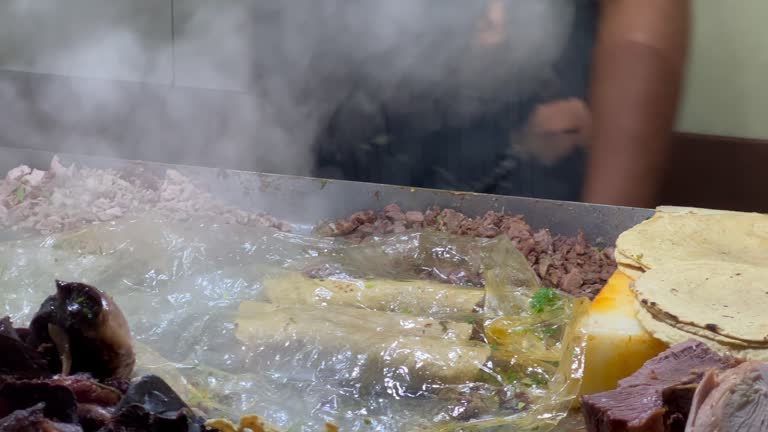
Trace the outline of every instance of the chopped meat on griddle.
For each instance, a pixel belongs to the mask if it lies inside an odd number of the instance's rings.
[[[178,171],[171,169],[158,173],[150,173],[140,165],[132,165],[119,169],[96,169],[73,166],[64,167],[55,157],[48,171],[34,170],[23,165],[10,171],[4,179],[0,179],[0,227],[31,229],[47,234],[69,230],[93,223],[114,221],[125,216],[141,214],[151,211],[171,221],[184,221],[194,216],[205,217],[220,223],[253,226],[267,226],[287,231],[291,229],[289,225],[263,213],[246,211],[223,203],[210,193],[203,190]]]
[[[593,298],[605,284],[616,268],[612,248],[601,249],[591,244],[582,233],[574,237],[554,236],[546,229],[534,230],[525,221],[522,216],[490,212],[481,217],[468,217],[454,210],[432,208],[425,212],[415,211],[404,212],[395,204],[390,204],[378,213],[368,210],[355,213],[348,218],[321,225],[317,232],[322,235],[347,238],[353,241],[361,241],[369,237],[393,234],[409,229],[430,228],[451,234],[490,238],[506,235],[527,258],[543,285],[554,287],[573,295]],[[445,271],[426,275],[440,281],[470,285],[483,285],[479,275]]]

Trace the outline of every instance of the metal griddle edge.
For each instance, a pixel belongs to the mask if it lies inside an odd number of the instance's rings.
[[[390,203],[397,203],[405,210],[424,210],[432,206],[454,209],[470,216],[477,216],[492,211],[523,215],[533,228],[548,228],[552,233],[573,236],[582,230],[592,242],[604,246],[612,246],[619,234],[653,215],[654,211],[649,209],[596,205],[580,203],[416,188],[241,171],[140,161],[135,161],[69,154],[57,154],[63,164],[75,163],[91,168],[119,168],[129,166],[140,166],[150,172],[162,173],[164,169],[172,168],[189,177],[195,184],[228,204],[255,211],[263,211],[294,225],[298,232],[307,231],[320,221],[341,218],[360,210],[379,209]],[[0,172],[6,172],[16,166],[22,165],[47,170],[55,153],[34,150],[0,147]]]

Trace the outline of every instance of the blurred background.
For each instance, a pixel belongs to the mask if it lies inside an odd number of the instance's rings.
[[[334,73],[334,62],[365,62],[365,54],[384,52],[387,46],[377,44],[397,36],[397,29],[372,22],[335,21],[346,26],[318,26],[318,20],[341,20],[324,8],[281,13],[266,0],[128,0],[108,3],[98,0],[1,0],[0,5],[0,145],[133,158],[149,159],[307,175],[313,160],[308,146],[329,106],[320,102],[334,96]],[[768,2],[761,0],[694,0],[692,51],[672,161],[665,179],[662,203],[742,210],[768,211],[768,139],[768,87],[763,82],[768,73],[768,30],[763,22],[768,13]],[[423,11],[416,0],[406,15],[387,9],[385,1],[376,13],[409,29],[407,19],[418,20]],[[340,35],[355,37],[355,31],[375,42],[351,56]],[[310,65],[315,73],[327,71],[326,85],[319,89],[305,84]],[[301,36],[281,35],[279,48],[275,45],[274,23],[282,21],[282,28],[298,29]],[[304,55],[316,51],[318,43],[326,47],[320,56]],[[183,152],[177,147],[170,142],[183,143]],[[446,15],[457,9],[445,8]]]

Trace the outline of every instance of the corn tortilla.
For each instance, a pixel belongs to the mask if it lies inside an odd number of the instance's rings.
[[[760,266],[768,264],[768,215],[759,214],[698,209],[661,207],[654,216],[620,235],[617,241],[616,258],[620,264],[631,265],[647,270],[662,265],[678,262],[701,261],[721,261],[751,264]]]
[[[626,264],[619,262],[617,262],[618,271],[622,272],[624,274],[633,280],[637,280],[646,270],[641,267],[639,267],[633,264]]]
[[[695,326],[686,324],[673,320],[666,316],[657,314],[637,301],[637,307],[642,309],[642,312],[637,311],[637,315],[643,315],[644,319],[651,320],[651,319],[657,323],[666,325],[688,334],[697,336],[703,340],[722,345],[729,348],[738,350],[749,349],[768,349],[767,345],[759,343],[753,344],[725,337],[702,328]]]
[[[696,339],[706,344],[715,351],[725,354],[729,354],[742,359],[768,362],[768,349],[763,349],[745,348],[742,346],[724,343],[706,336],[708,335],[694,333],[682,330],[675,325],[657,319],[638,302],[636,305],[637,318],[641,324],[651,335],[669,345],[685,342],[690,339]]]
[[[658,316],[664,315],[665,319],[688,326],[693,326],[720,336],[750,345],[760,344],[768,346],[768,288],[765,283],[768,279],[768,268],[731,262],[705,261],[671,263],[651,269],[636,280],[632,287],[638,299],[646,310]]]

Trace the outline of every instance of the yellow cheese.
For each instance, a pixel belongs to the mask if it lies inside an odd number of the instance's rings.
[[[635,372],[648,360],[656,356],[667,348],[665,344],[651,336],[642,326],[636,317],[634,305],[635,298],[630,286],[632,279],[618,270],[591,304],[585,327],[588,337],[585,358],[585,368],[581,394],[591,394],[613,389],[619,381]]]

